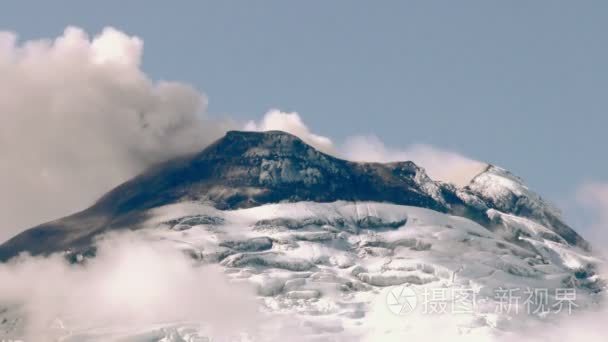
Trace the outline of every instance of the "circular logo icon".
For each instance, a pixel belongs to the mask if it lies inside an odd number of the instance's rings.
[[[397,286],[390,289],[386,297],[386,303],[389,310],[395,314],[400,315],[404,315],[409,313],[413,311],[416,307],[418,299],[416,292],[410,287],[402,286]]]

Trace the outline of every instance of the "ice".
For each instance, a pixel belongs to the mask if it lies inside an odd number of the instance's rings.
[[[578,311],[593,306],[595,294],[602,289],[602,277],[594,271],[601,261],[588,252],[570,245],[550,229],[535,221],[491,209],[488,214],[501,225],[489,229],[463,217],[452,216],[427,209],[383,203],[338,201],[330,203],[303,202],[270,204],[252,208],[222,211],[200,203],[182,203],[154,209],[148,212],[149,219],[139,233],[146,238],[160,240],[188,253],[198,264],[220,264],[229,280],[254,284],[263,309],[276,316],[277,322],[299,322],[298,329],[304,329],[308,335],[301,336],[305,341],[313,337],[340,340],[393,338],[400,340],[417,335],[403,327],[404,318],[384,313],[387,309],[384,302],[387,291],[396,286],[407,286],[421,293],[425,289],[467,289],[473,291],[483,304],[476,312],[455,318],[436,318],[449,329],[456,327],[462,336],[488,335],[508,330],[513,317],[490,312],[497,288],[575,288],[579,293]],[[177,322],[170,326],[156,327],[137,336],[150,336],[155,341],[186,341],[200,329],[189,324]],[[434,318],[417,316],[410,320],[424,327]],[[518,184],[516,179],[505,178],[509,189]],[[19,324],[13,315],[10,324]]]

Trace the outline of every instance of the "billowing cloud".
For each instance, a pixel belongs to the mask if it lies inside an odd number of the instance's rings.
[[[273,109],[268,111],[259,122],[250,121],[245,125],[244,129],[250,131],[261,131],[278,130],[287,132],[297,136],[305,142],[323,152],[330,154],[335,154],[335,149],[332,141],[330,138],[314,134],[310,130],[304,123],[299,114],[295,112],[283,112],[277,109]]]
[[[464,186],[476,175],[484,170],[487,164],[470,159],[455,152],[440,149],[429,145],[415,144],[400,149],[388,147],[376,136],[354,136],[347,138],[345,142],[337,147],[330,138],[312,133],[303,121],[298,113],[294,112],[288,113],[277,110],[270,110],[258,123],[251,121],[245,126],[246,130],[262,131],[271,130],[280,130],[292,133],[311,145],[324,152],[345,159],[355,161],[380,162],[405,161],[410,160],[425,168],[430,177],[436,180],[453,183],[459,186]]]
[[[237,337],[242,332],[252,333],[264,318],[259,312],[260,308],[255,296],[255,290],[251,285],[230,283],[218,267],[198,265],[167,241],[147,238],[139,233],[129,233],[106,235],[98,244],[97,256],[80,265],[71,265],[59,254],[48,257],[34,257],[24,256],[9,263],[0,264],[0,301],[2,308],[2,315],[7,325],[15,324],[15,330],[8,333],[23,337],[28,341],[57,341],[68,335],[72,335],[71,340],[116,340],[124,333],[135,334],[139,331],[154,331],[156,327],[169,327],[176,322],[187,325],[189,321],[204,326],[198,328],[215,338]],[[121,340],[145,340],[141,337],[126,339]]]
[[[387,147],[377,136],[355,136],[347,139],[341,149],[344,158],[356,161],[367,161],[382,162],[403,161],[410,160],[423,167],[432,179],[452,183],[459,186],[463,186],[469,183],[473,177],[483,171],[488,164],[473,160],[455,152],[440,149],[429,145],[419,144],[410,145],[402,149]]]
[[[148,166],[174,156],[195,151],[223,134],[230,124],[205,119],[206,97],[188,85],[172,82],[154,82],[140,69],[143,41],[108,27],[92,39],[81,29],[68,27],[61,36],[53,40],[37,40],[20,43],[14,33],[0,32],[0,114],[0,177],[2,222],[0,228],[0,241],[5,240],[21,229],[86,208],[98,197],[119,183],[135,175]]]

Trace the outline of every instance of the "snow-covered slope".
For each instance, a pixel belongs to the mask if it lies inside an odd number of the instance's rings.
[[[462,191],[467,191],[475,195],[476,199],[480,199],[485,203],[487,207],[518,216],[524,217],[534,221],[550,229],[570,243],[577,245],[585,249],[591,248],[588,243],[562,220],[560,210],[527,187],[524,183],[523,180],[504,169],[496,166],[489,165],[486,170],[475,177]]]
[[[184,252],[184,259],[193,258],[200,264],[218,264],[233,281],[254,284],[262,309],[277,319],[294,322],[303,339],[324,338],[335,340],[367,339],[374,340],[393,338],[399,340],[414,336],[437,336],[430,327],[430,321],[445,322],[442,333],[487,338],[523,329],[533,321],[554,320],[566,314],[564,307],[558,314],[559,295],[555,292],[566,289],[576,293],[575,310],[585,310],[599,302],[603,282],[594,272],[598,260],[587,252],[570,245],[551,230],[531,220],[492,210],[491,216],[501,217],[506,229],[521,231],[518,242],[467,219],[423,208],[382,203],[337,201],[332,203],[302,202],[264,205],[252,208],[223,211],[200,203],[188,202],[151,209],[141,236],[146,239],[161,240]],[[205,334],[186,322],[173,322],[169,325],[151,325],[145,335],[139,329],[126,339],[138,340],[136,336],[156,336],[163,341],[185,341]],[[69,317],[58,317],[73,341],[111,340],[117,336],[102,329],[79,330],[79,326],[71,326]],[[399,312],[391,301],[394,290],[402,287],[413,290],[417,297],[416,311]],[[547,290],[546,307],[550,312],[530,312],[524,301],[528,290],[543,289]],[[502,289],[518,289],[519,305],[503,312],[497,311],[502,304],[498,297]],[[249,338],[264,340],[264,336],[250,333]],[[455,303],[460,305],[458,315],[453,312]],[[75,254],[72,260],[85,260]]]

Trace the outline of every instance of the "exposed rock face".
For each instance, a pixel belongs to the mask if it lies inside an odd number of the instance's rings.
[[[198,201],[207,203],[219,209],[248,208],[268,203],[305,201],[330,202],[339,200],[384,202],[428,208],[440,212],[467,217],[490,229],[501,223],[488,217],[488,210],[492,209],[532,219],[552,229],[570,244],[587,248],[587,243],[573,230],[561,221],[558,214],[519,181],[504,170],[492,167],[476,177],[469,186],[462,188],[431,180],[422,169],[412,162],[378,163],[358,163],[341,160],[318,151],[293,135],[279,131],[263,132],[239,132],[233,131],[199,153],[172,160],[156,166],[109,192],[90,208],[71,216],[37,226],[18,235],[0,246],[0,260],[6,260],[24,251],[34,254],[46,254],[62,250],[86,248],[95,236],[109,230],[136,227],[145,217],[146,210],[164,205],[186,201]]]

